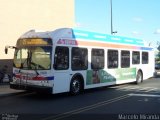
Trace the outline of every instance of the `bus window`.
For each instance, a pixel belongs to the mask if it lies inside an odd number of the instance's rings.
[[[130,52],[128,51],[121,51],[121,67],[124,68],[130,67]]]
[[[118,51],[116,50],[108,50],[108,68],[118,68]]]
[[[58,47],[60,46],[56,47],[55,53],[54,66],[55,70],[67,70],[69,67],[69,48],[67,47]]]
[[[133,51],[132,54],[132,64],[140,64],[140,52],[136,51]]]
[[[72,70],[84,70],[88,69],[88,50],[86,48],[82,48],[74,47],[72,49]]]
[[[148,64],[148,52],[142,52],[142,64]]]
[[[94,69],[103,69],[104,67],[104,50],[102,49],[92,49],[91,63],[91,68]]]

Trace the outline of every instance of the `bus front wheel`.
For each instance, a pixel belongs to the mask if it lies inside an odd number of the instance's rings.
[[[136,84],[138,84],[142,82],[143,82],[143,75],[141,71],[138,71],[136,78]]]
[[[71,81],[70,87],[70,91],[71,95],[75,95],[79,94],[82,90],[82,84],[81,80],[77,77],[75,78]]]

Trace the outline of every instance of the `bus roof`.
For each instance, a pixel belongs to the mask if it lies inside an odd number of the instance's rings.
[[[82,30],[75,29],[69,28],[61,28],[53,31],[47,31],[42,32],[42,31],[31,30],[22,35],[20,38],[33,38],[31,37],[38,38],[53,38],[54,42],[56,42],[56,44],[59,39],[66,39],[77,40],[81,40],[90,42],[95,41],[99,42],[103,42],[115,44],[121,44],[135,46],[145,46],[145,44],[143,40],[142,39],[132,38],[120,36],[111,35],[102,33],[93,32]]]

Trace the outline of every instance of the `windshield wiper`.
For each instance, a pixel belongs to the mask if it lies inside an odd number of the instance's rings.
[[[37,65],[39,65],[33,62],[29,62],[36,67],[34,68],[36,69],[34,69],[38,77],[39,74],[37,70]]]
[[[38,69],[35,69],[36,75],[37,73],[36,78],[39,74],[37,70]]]

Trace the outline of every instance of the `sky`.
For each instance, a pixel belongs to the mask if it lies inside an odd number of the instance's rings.
[[[157,47],[160,43],[160,0],[112,0],[112,13],[113,31],[117,31],[118,32],[114,35],[129,37],[138,38],[145,40],[148,46],[149,44],[153,47]],[[111,34],[111,9],[110,0],[75,0],[75,16],[76,28],[90,31],[102,33]]]

